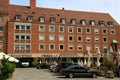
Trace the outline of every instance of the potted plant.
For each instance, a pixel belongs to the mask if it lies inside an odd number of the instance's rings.
[[[112,70],[107,70],[106,73],[106,77],[109,78],[114,78],[114,71]]]

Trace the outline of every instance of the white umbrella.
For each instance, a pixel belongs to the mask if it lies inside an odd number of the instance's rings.
[[[99,63],[100,59],[100,55],[101,57],[100,50],[98,47],[96,52],[97,54],[97,65],[99,68],[100,65],[100,61]]]
[[[86,66],[87,65],[86,58],[84,61],[84,65]]]
[[[2,52],[0,52],[0,59],[3,59],[4,58],[9,60],[7,61],[14,62],[18,63],[19,61],[19,60],[6,54]]]
[[[82,67],[83,65],[83,61],[81,59],[80,64]]]
[[[111,45],[109,51],[111,53],[113,53],[113,49]]]
[[[19,61],[19,60],[13,57],[9,57],[8,59],[10,62],[14,62],[18,63]]]

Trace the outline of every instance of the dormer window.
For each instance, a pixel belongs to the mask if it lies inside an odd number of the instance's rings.
[[[102,26],[106,25],[105,24],[104,21],[99,21],[99,25]]]
[[[108,27],[109,26],[113,26],[113,22],[112,21],[108,21],[110,22],[107,22]]]
[[[45,22],[45,18],[44,17],[40,17],[40,22]]]
[[[71,22],[71,24],[75,25],[76,23],[76,19],[72,19]]]
[[[33,16],[28,16],[27,20],[28,18],[28,21],[31,21],[29,22],[33,21]]]
[[[81,20],[80,23],[82,25],[86,25],[86,20]]]
[[[90,23],[90,25],[94,26],[95,25],[95,21],[93,20],[91,20]]]
[[[64,18],[62,18],[61,21],[62,24],[66,24],[66,19]]]
[[[50,22],[52,23],[55,23],[55,18],[50,18]]]
[[[21,19],[21,15],[16,15],[15,18],[16,21],[20,21]]]

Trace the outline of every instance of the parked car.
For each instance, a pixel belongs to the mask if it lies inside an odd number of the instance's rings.
[[[50,65],[46,63],[41,63],[43,64],[37,64],[36,68],[39,69],[49,69]]]
[[[72,62],[62,62],[58,64],[55,68],[55,72],[60,72],[61,69],[64,69],[70,66],[76,65],[80,65],[78,63]]]
[[[61,74],[66,76],[67,77],[71,78],[76,77],[90,77],[97,78],[97,71],[95,71],[89,70],[89,68],[78,65],[74,65],[76,66],[71,66],[65,69],[63,69],[61,70]]]

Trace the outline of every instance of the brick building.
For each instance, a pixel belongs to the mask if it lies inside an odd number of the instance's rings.
[[[87,12],[79,11],[65,10],[64,8],[60,9],[41,8],[37,7],[36,6],[36,0],[30,0],[30,6],[25,6],[13,5],[9,4],[9,0],[0,0],[0,49],[4,52],[10,55],[20,59],[21,61],[24,60],[32,61],[35,58],[39,57],[42,61],[46,61],[67,60],[74,60],[72,61],[82,60],[85,54],[86,55],[89,50],[93,58],[95,58],[96,50],[97,49],[99,49],[102,57],[104,56],[104,54],[108,52],[110,48],[110,46],[112,47],[113,51],[118,52],[119,48],[120,50],[120,45],[118,44],[120,41],[119,35],[120,33],[120,27],[118,23],[107,13]]]

